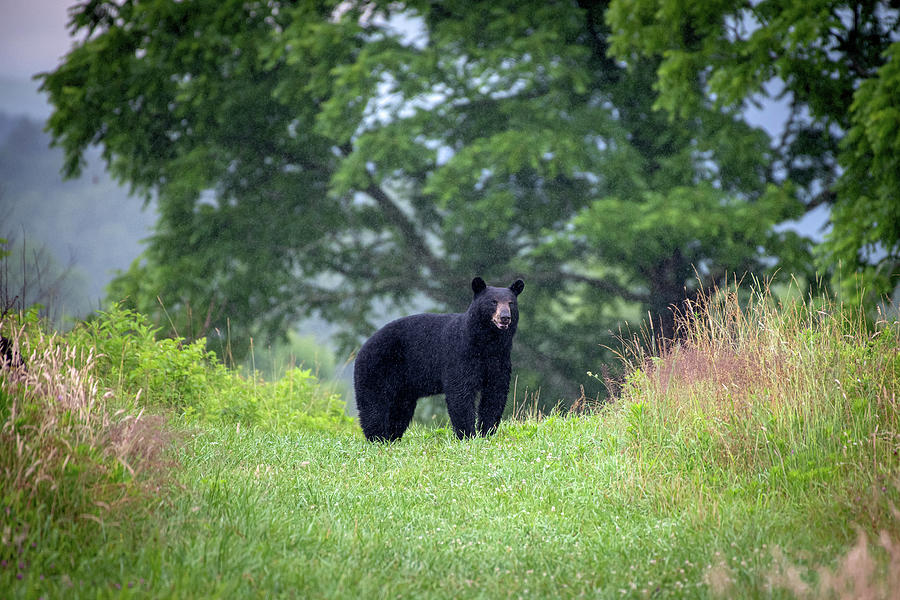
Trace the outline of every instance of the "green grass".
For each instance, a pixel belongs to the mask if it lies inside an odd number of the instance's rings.
[[[708,594],[710,574],[717,567],[746,597],[764,596],[773,574],[773,551],[778,548],[793,560],[812,565],[828,564],[855,541],[856,532],[845,523],[847,508],[809,493],[798,499],[780,488],[767,493],[736,491],[731,482],[702,486],[699,499],[683,490],[669,498],[662,483],[647,485],[624,440],[607,438],[608,430],[594,417],[574,417],[505,425],[496,438],[460,443],[446,433],[416,427],[403,443],[390,447],[372,446],[355,435],[324,435],[314,432],[283,435],[227,427],[196,434],[181,450],[182,468],[168,495],[126,526],[84,522],[85,537],[94,540],[99,554],[80,555],[72,566],[41,582],[34,566],[16,587],[38,589],[56,595],[117,596],[132,583],[132,593],[154,597],[261,597],[276,593],[298,597],[529,597],[640,594],[675,597]]]
[[[811,303],[775,304],[766,292],[739,307],[734,294],[719,294],[687,318],[687,342],[651,356],[634,343],[622,353],[630,372],[615,403],[579,413],[506,420],[493,438],[459,441],[447,430],[414,426],[399,444],[372,445],[331,410],[309,385],[207,382],[213,395],[187,410],[152,403],[166,419],[148,419],[125,387],[103,400],[101,392],[82,421],[54,413],[44,401],[4,382],[3,469],[3,498],[0,588],[13,597],[257,598],[780,597],[889,597],[900,588],[900,427],[900,334],[896,323],[878,323],[871,329],[832,306]],[[45,441],[15,460],[16,433],[28,432]],[[254,393],[258,406],[238,420],[225,409]],[[47,479],[41,482],[24,473],[39,460]],[[13,415],[16,401],[29,408],[30,417]],[[98,367],[103,383],[123,379]],[[111,436],[128,425],[132,435]],[[276,421],[273,411],[295,416]],[[166,446],[165,455],[146,450]],[[28,378],[40,371],[36,359]]]

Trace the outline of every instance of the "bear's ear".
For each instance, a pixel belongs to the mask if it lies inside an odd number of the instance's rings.
[[[481,292],[485,290],[487,286],[483,279],[480,277],[475,277],[472,281],[472,289],[475,295],[477,295]]]
[[[517,296],[523,291],[524,287],[524,280],[518,279],[508,288]]]

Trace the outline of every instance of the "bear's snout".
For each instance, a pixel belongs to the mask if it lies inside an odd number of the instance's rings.
[[[498,303],[496,310],[495,310],[491,320],[496,327],[502,330],[508,329],[511,323],[511,312],[508,304],[504,303]]]

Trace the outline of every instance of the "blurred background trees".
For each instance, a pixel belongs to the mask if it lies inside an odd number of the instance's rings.
[[[761,1],[752,7],[641,0],[602,2],[387,2],[89,1],[72,9],[72,31],[82,40],[41,85],[55,107],[48,128],[66,155],[65,173],[78,175],[86,149],[99,145],[113,175],[159,206],[159,219],[142,257],[116,279],[109,291],[186,337],[227,336],[236,355],[246,354],[250,338],[275,339],[304,317],[320,317],[335,325],[344,350],[350,350],[389,317],[414,310],[463,310],[469,301],[468,282],[477,274],[496,284],[526,279],[515,362],[523,385],[542,386],[545,402],[572,397],[623,322],[653,318],[655,333],[673,334],[672,306],[734,275],[764,276],[777,269],[814,282],[813,243],[782,225],[821,203],[840,199],[820,269],[845,256],[845,269],[880,272],[880,292],[896,282],[896,236],[885,235],[896,215],[892,139],[866,133],[893,122],[892,79],[880,77],[895,66],[884,53],[896,31],[896,10],[884,2],[863,6],[820,2],[818,12]],[[791,95],[792,107],[782,140],[746,123],[742,110],[775,80]],[[832,30],[858,41],[831,49]],[[829,60],[857,59],[859,63],[822,70]],[[875,242],[881,253],[859,254]],[[878,161],[875,177],[860,177]],[[852,216],[861,209],[874,225]]]
[[[113,269],[127,268],[131,258],[140,252],[140,241],[148,235],[152,214],[141,214],[139,204],[128,198],[127,191],[112,182],[99,161],[94,148],[87,150],[86,157],[90,162],[80,179],[64,180],[59,172],[64,152],[49,146],[51,140],[39,119],[20,116],[12,117],[0,111],[0,240],[0,310],[10,308],[16,311],[40,303],[40,314],[51,319],[55,327],[66,329],[77,318],[99,308]]]
[[[836,274],[846,296],[870,302],[895,290],[900,269],[900,67],[900,4],[894,1],[774,0],[690,5],[677,0],[613,0],[608,14],[614,55],[625,61],[637,56],[661,56],[656,106],[680,119],[689,119],[711,97],[722,111],[777,99],[790,107],[783,133],[774,146],[772,167],[776,180],[793,183],[807,210],[823,204],[831,206],[831,228],[819,252],[819,266],[824,273],[842,263]]]

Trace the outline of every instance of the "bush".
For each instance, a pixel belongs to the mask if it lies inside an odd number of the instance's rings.
[[[101,311],[73,331],[72,336],[82,347],[94,349],[97,360],[98,374],[106,387],[115,390],[119,396],[140,396],[144,405],[161,405],[183,410],[199,406],[210,392],[210,375],[217,370],[218,364],[215,355],[205,349],[205,338],[188,343],[181,339],[155,339],[159,330],[152,327],[146,317],[115,303],[108,311]]]
[[[197,422],[240,424],[284,431],[305,427],[332,429],[349,428],[353,422],[344,412],[340,396],[323,388],[309,370],[289,369],[279,381],[266,382],[255,372],[248,375],[226,368],[206,346],[204,338],[189,343],[181,339],[155,339],[159,331],[150,326],[147,317],[116,304],[76,329],[71,335],[81,347],[92,350],[102,384],[115,391],[117,396],[138,398],[142,406],[171,408]]]
[[[352,429],[354,421],[344,412],[344,404],[339,395],[331,393],[321,386],[310,370],[295,368],[286,371],[282,378],[274,382],[265,382],[257,374],[247,377],[221,369],[214,379],[213,389],[201,407],[189,413],[204,421],[237,424],[283,432],[304,428],[323,429],[335,431]]]

